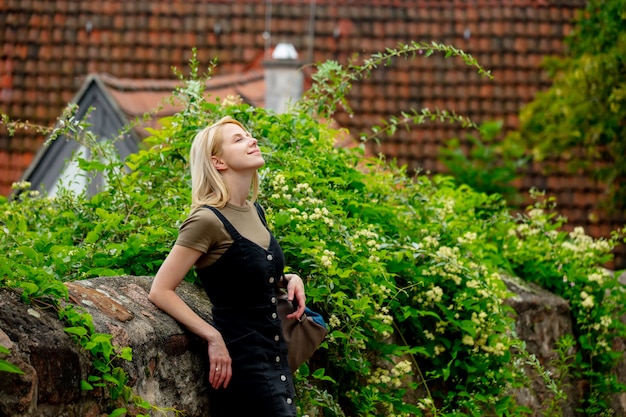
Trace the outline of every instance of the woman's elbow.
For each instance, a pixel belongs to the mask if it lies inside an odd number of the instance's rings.
[[[159,291],[154,288],[151,288],[148,295],[148,300],[150,301],[157,306],[159,306]]]

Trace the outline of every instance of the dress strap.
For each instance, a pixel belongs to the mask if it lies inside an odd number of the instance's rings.
[[[263,209],[258,202],[255,202],[254,205],[262,222],[266,228],[268,228],[266,220],[264,211]]]
[[[217,217],[221,220],[227,230],[231,235],[233,239],[238,240],[242,238],[240,234],[236,229],[226,218],[218,209],[212,206],[206,205],[202,206],[209,209],[215,213]]]

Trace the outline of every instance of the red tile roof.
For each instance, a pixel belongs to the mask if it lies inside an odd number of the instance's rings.
[[[334,59],[344,63],[356,53],[364,55],[413,41],[435,41],[452,45],[472,55],[496,77],[492,81],[480,77],[460,60],[436,55],[411,60],[393,59],[391,65],[374,72],[371,78],[355,85],[349,100],[356,113],[353,118],[339,111],[335,119],[356,135],[382,119],[411,108],[448,109],[470,117],[477,122],[502,118],[506,130],[517,127],[520,108],[551,83],[539,65],[544,56],[563,53],[563,38],[571,30],[574,13],[586,4],[584,0],[247,0],[232,1],[170,0],[133,1],[111,0],[87,1],[69,0],[5,0],[0,3],[0,111],[18,119],[50,125],[79,89],[88,73],[107,73],[121,79],[173,79],[172,66],[186,72],[192,46],[197,48],[199,61],[205,66],[217,56],[216,74],[226,76],[258,69],[269,48],[279,42],[293,42],[302,59],[317,62]],[[605,235],[625,222],[623,218],[612,218],[596,210],[602,187],[561,170],[547,177],[539,166],[518,183],[523,190],[535,185],[556,195],[562,212],[570,219],[570,226],[583,225],[595,236]],[[443,168],[436,158],[438,146],[447,139],[466,135],[457,125],[427,124],[383,140],[379,146],[370,145],[375,152],[380,151],[410,167],[439,172]],[[18,180],[44,139],[33,132],[22,132],[11,138],[0,127],[0,194],[9,194],[11,182]],[[114,87],[111,80],[112,94],[125,94],[124,111],[132,115],[145,105],[132,98],[132,89]],[[142,100],[153,102],[158,94],[141,93]],[[255,89],[248,91],[253,102],[263,96]]]
[[[143,138],[148,134],[142,129],[146,127],[155,127],[159,118],[171,115],[180,110],[174,103],[168,102],[167,98],[170,97],[175,88],[181,86],[181,82],[177,80],[164,80],[127,78],[121,79],[108,74],[92,74],[98,78],[108,93],[129,121],[142,118],[144,114],[149,112],[153,114],[153,119],[142,122],[136,129],[138,136]],[[210,78],[206,84],[206,91],[211,100],[216,99],[224,99],[230,96],[238,96],[245,102],[254,106],[263,107],[265,99],[265,91],[264,72],[256,70],[243,73],[237,73],[218,75]]]

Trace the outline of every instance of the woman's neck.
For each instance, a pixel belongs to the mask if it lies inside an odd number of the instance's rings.
[[[251,186],[252,182],[252,177],[243,175],[225,175],[224,179],[230,192],[230,198],[228,202],[236,206],[242,207],[246,207],[246,201],[250,193]]]

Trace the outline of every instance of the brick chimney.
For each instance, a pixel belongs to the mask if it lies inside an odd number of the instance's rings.
[[[265,96],[265,107],[279,113],[283,113],[301,97],[303,90],[303,73],[299,68],[303,65],[298,59],[298,54],[293,45],[285,43],[279,43],[272,52],[271,59],[263,61],[265,76],[266,91]]]

